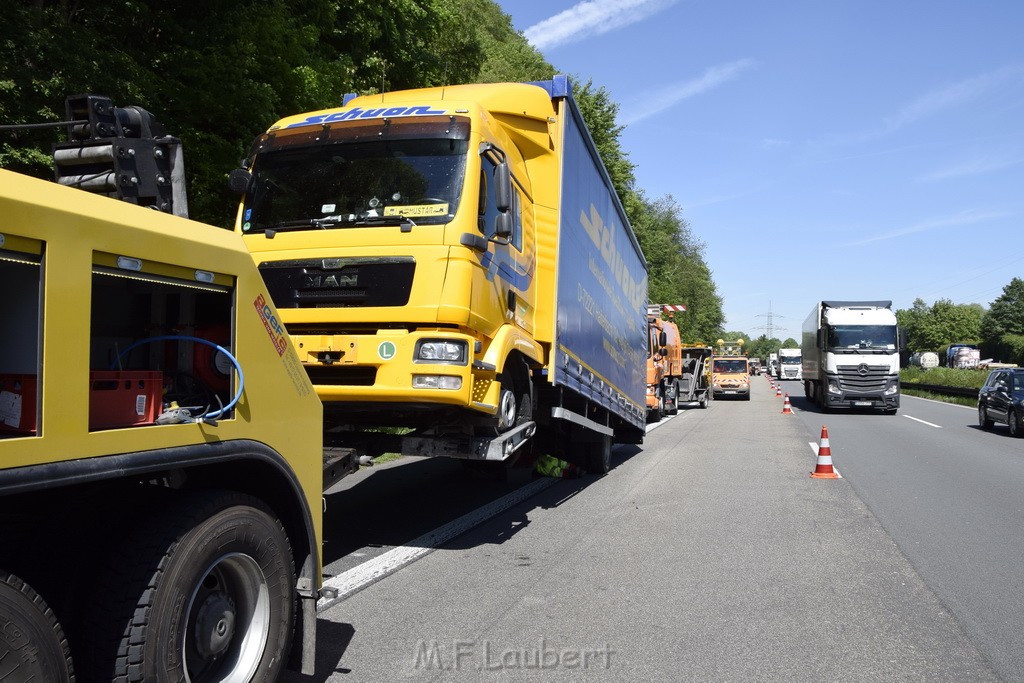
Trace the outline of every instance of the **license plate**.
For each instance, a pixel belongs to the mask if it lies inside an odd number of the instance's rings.
[[[856,406],[867,406],[869,407],[873,405],[872,402],[868,401],[857,401],[853,403]]]
[[[735,394],[738,393],[734,390],[727,390],[723,393],[728,394]]]

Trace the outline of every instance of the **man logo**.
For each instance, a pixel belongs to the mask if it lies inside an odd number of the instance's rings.
[[[315,275],[306,275],[304,284],[306,288],[321,288],[326,289],[335,288],[352,287],[358,284],[358,275],[336,275],[332,274],[327,276]]]
[[[395,356],[397,350],[395,344],[389,341],[385,341],[380,343],[377,350],[379,357],[383,360],[389,360]]]

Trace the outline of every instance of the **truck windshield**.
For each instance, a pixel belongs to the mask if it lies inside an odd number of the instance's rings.
[[[781,364],[794,365],[799,365],[803,362],[800,356],[781,356],[779,360]]]
[[[748,370],[747,362],[744,360],[733,360],[719,359],[714,361],[713,366],[713,372],[718,373],[746,373]]]
[[[853,351],[868,349],[891,351],[896,349],[897,342],[896,335],[896,327],[891,325],[868,325],[864,326],[832,326],[828,328],[828,347],[834,349],[847,349]]]
[[[450,221],[458,208],[464,179],[468,144],[468,122],[458,127],[446,118],[432,127],[428,122],[355,121],[269,134],[259,139],[250,189],[244,200],[242,231],[333,229],[366,225],[439,224]]]

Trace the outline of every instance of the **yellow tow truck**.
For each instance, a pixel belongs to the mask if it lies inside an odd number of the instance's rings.
[[[321,584],[322,406],[283,328],[265,285],[239,234],[0,169],[0,290],[4,295],[0,357],[0,609],[0,667],[5,681],[165,681],[275,680],[287,665],[312,673],[316,602]]]

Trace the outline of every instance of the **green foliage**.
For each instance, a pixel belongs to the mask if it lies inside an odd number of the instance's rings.
[[[462,17],[461,22],[453,22],[453,26],[462,23],[474,30],[484,59],[476,81],[485,83],[520,82],[550,79],[555,73],[555,68],[545,60],[542,54],[530,45],[520,32],[513,28],[511,17],[503,12],[500,6],[491,0],[453,0],[452,4]]]
[[[571,78],[573,95],[601,158],[607,170],[613,186],[621,201],[631,190],[635,182],[634,166],[622,148],[619,140],[624,127],[615,123],[619,107],[612,99],[604,87],[595,88],[591,79],[581,85],[576,78]]]
[[[775,353],[785,345],[777,338],[768,338],[764,333],[760,336],[751,340],[747,349],[748,356],[752,358],[760,358],[766,365],[770,353]]]
[[[687,343],[703,342],[711,343],[721,335],[719,331],[724,320],[721,301],[703,257],[704,245],[695,238],[688,224],[681,216],[681,208],[670,195],[651,202],[641,191],[627,193],[625,209],[650,267],[648,292],[650,302],[661,304],[685,304],[688,310],[678,320],[683,341]]]
[[[984,354],[1008,362],[1012,362],[1024,365],[1024,279],[1014,278],[1003,289],[1003,293],[993,302],[981,321],[980,330],[981,347]]]
[[[110,97],[117,106],[142,106],[183,142],[190,214],[197,220],[229,227],[237,204],[226,188],[226,175],[245,156],[253,139],[281,116],[339,105],[343,94],[473,82],[531,81],[550,78],[557,70],[514,29],[510,18],[494,0],[217,0],[199,4],[176,0],[115,0],[87,6],[74,0],[7,0],[0,28],[0,123],[9,124],[63,121],[65,97],[87,92]],[[721,301],[704,258],[704,245],[695,238],[671,195],[653,201],[635,186],[635,167],[622,147],[617,105],[606,89],[574,77],[574,96],[650,265],[650,301],[685,304],[689,311],[680,319],[683,337],[690,342],[718,339],[724,319]],[[51,144],[63,139],[62,127],[0,136],[0,167],[52,179]]]
[[[988,369],[961,369],[940,367],[926,370],[915,366],[911,366],[900,370],[900,383],[911,385],[915,383],[920,383],[952,387],[978,389],[982,386],[989,373]]]
[[[901,309],[896,311],[897,322],[904,330],[907,337],[907,351],[912,352],[938,351],[952,343],[963,342],[979,338],[981,322],[984,309],[976,304],[954,304],[948,299],[939,299],[929,308],[921,298],[914,301],[911,309]]]
[[[217,0],[205,3],[146,0],[114,0],[93,6],[67,1],[44,3],[28,0],[12,0],[5,5],[0,44],[0,60],[8,67],[0,88],[0,120],[10,123],[62,120],[65,96],[87,92],[109,96],[117,106],[139,105],[151,111],[167,130],[183,140],[191,216],[209,223],[229,225],[236,204],[225,188],[226,173],[241,160],[253,138],[280,116],[339,104],[344,92],[400,88],[474,80],[484,59],[474,32],[461,21],[460,4],[451,0],[407,0],[336,2],[328,0]],[[55,131],[22,134],[0,141],[0,166],[45,178],[52,177],[49,148],[58,139]]]

